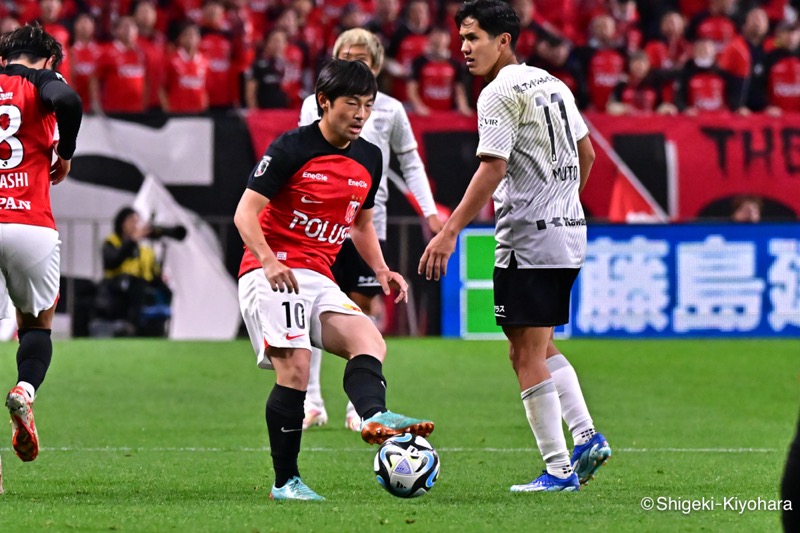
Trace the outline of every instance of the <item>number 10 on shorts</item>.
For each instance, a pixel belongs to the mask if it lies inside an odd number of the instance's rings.
[[[294,328],[305,330],[306,325],[305,312],[304,306],[302,302],[295,302],[285,301],[280,304],[284,307],[285,313],[286,328],[290,330]]]

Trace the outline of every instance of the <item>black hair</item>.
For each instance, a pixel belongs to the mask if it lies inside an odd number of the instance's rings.
[[[377,82],[371,70],[362,61],[352,61],[336,59],[329,59],[324,65],[318,77],[315,91],[319,115],[322,116],[322,109],[319,103],[318,94],[323,93],[331,103],[337,98],[344,96],[350,97],[355,96],[370,96],[375,97],[377,93]]]
[[[481,28],[494,38],[504,33],[510,34],[512,51],[515,47],[520,33],[520,19],[509,3],[502,0],[469,0],[462,4],[455,16],[456,27],[460,28],[465,18],[474,18]]]
[[[54,37],[48,34],[37,22],[23,26],[5,34],[0,37],[0,57],[7,61],[15,60],[23,55],[30,60],[48,59],[54,57],[53,67],[54,71],[60,64],[63,59],[62,47]]]
[[[122,207],[115,216],[113,225],[114,229],[114,233],[121,237],[123,236],[123,231],[122,227],[126,220],[131,216],[137,213],[133,208],[129,207]]]

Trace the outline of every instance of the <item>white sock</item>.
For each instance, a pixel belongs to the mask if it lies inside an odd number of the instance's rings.
[[[359,418],[354,406],[352,402],[348,401],[346,409],[346,419],[353,418],[351,417]]]
[[[318,409],[324,409],[324,402],[321,396],[320,376],[321,370],[322,351],[318,348],[312,347],[311,352],[308,386],[306,395],[305,404],[308,407],[312,407]]]
[[[572,475],[572,470],[561,422],[561,409],[555,385],[552,379],[548,379],[522,392],[521,395],[529,423],[537,442],[538,447],[546,464],[547,472],[552,475],[563,479]]]
[[[575,370],[563,354],[557,354],[546,359],[547,365],[558,393],[563,417],[573,437],[574,446],[581,445],[591,439],[595,432],[592,419],[589,413]]]
[[[20,381],[17,385],[23,388],[28,395],[29,401],[33,401],[35,397],[35,389],[32,384],[24,381]]]

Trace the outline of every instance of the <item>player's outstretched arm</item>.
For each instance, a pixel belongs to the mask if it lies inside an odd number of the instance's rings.
[[[484,156],[461,201],[454,211],[450,218],[444,225],[442,231],[431,240],[421,258],[417,272],[429,280],[433,279],[438,281],[442,275],[446,274],[447,261],[454,251],[457,237],[461,230],[475,218],[483,207],[490,201],[492,195],[505,175],[507,163],[504,159]]]
[[[399,273],[391,271],[385,262],[378,238],[372,221],[373,215],[372,209],[361,209],[358,214],[350,230],[350,237],[359,254],[376,274],[376,278],[381,285],[385,294],[390,294],[392,289],[396,289],[399,293],[394,302],[407,301],[408,284]]]
[[[237,207],[234,217],[234,222],[240,234],[245,245],[261,264],[265,274],[273,290],[281,292],[285,291],[299,293],[299,284],[291,269],[278,261],[275,255],[265,240],[258,218],[260,213],[269,203],[269,199],[261,194],[251,189],[246,189]]]

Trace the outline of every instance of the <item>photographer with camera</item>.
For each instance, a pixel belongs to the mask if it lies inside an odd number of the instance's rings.
[[[182,226],[164,227],[143,223],[139,214],[130,207],[124,207],[115,215],[113,232],[104,240],[102,251],[104,277],[99,286],[95,308],[97,314],[93,335],[100,336],[162,336],[166,334],[166,323],[170,316],[171,290],[163,281],[160,263],[152,246],[145,243],[145,239],[156,240],[165,237],[181,240],[186,236],[186,229]]]

